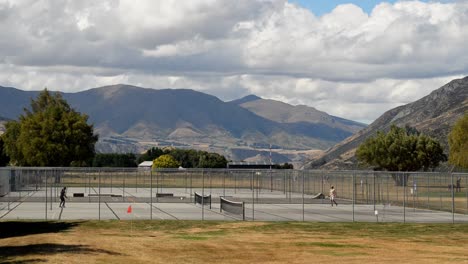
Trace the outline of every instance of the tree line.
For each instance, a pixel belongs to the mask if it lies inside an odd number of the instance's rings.
[[[153,166],[157,168],[176,168],[180,166],[184,168],[226,168],[228,162],[226,158],[220,154],[190,149],[186,150],[187,149],[167,148],[163,149],[155,147],[153,147],[139,157],[139,162],[146,161],[154,161]]]

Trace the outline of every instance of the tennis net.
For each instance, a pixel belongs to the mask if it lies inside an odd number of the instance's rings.
[[[195,196],[194,203],[197,204],[197,203],[203,205],[209,205],[210,210],[211,208],[211,195],[204,195],[204,196],[196,192],[195,191]]]
[[[224,211],[227,212],[234,214],[237,214],[242,216],[242,220],[245,220],[245,203],[243,202],[238,202],[227,200],[226,198],[220,197],[220,212]]]

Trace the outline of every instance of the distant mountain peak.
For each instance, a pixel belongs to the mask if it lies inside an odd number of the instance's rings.
[[[262,98],[252,94],[229,102],[233,104],[240,105],[249,102],[259,100],[263,99]]]

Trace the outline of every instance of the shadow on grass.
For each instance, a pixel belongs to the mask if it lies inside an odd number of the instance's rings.
[[[20,257],[24,257],[28,255],[40,255],[57,254],[64,253],[87,254],[99,254],[118,255],[116,256],[122,255],[121,253],[100,249],[96,249],[81,245],[68,245],[48,243],[38,244],[19,246],[4,246],[0,248],[0,260],[7,260],[10,258]],[[37,262],[37,260],[26,260],[22,261],[12,261],[6,263],[20,263]]]
[[[33,222],[11,221],[6,222],[0,222],[0,239],[23,236],[38,234],[49,233],[56,233],[68,230],[80,224],[77,222]]]
[[[23,264],[34,263],[47,262],[46,260],[36,259],[23,260],[15,261],[8,261],[0,259],[1,262],[0,263],[5,264]]]

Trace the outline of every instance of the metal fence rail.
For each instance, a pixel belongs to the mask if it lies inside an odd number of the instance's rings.
[[[20,217],[35,219],[51,219],[51,212],[58,206],[60,191],[63,187],[68,187],[68,203],[72,205],[89,206],[94,218],[101,219],[101,209],[109,208],[119,220],[120,218],[112,207],[118,207],[120,203],[138,203],[146,206],[142,215],[153,220],[156,210],[163,211],[159,206],[174,204],[189,204],[194,207],[194,192],[212,196],[214,204],[221,197],[227,197],[246,204],[246,220],[274,220],[321,221],[320,214],[336,221],[369,221],[369,215],[373,215],[375,221],[406,222],[410,221],[433,222],[468,222],[468,173],[396,172],[353,171],[285,170],[182,169],[154,170],[142,170],[135,168],[45,168],[8,167],[0,169],[0,219],[8,219],[8,215],[13,215],[16,209],[24,211]],[[330,211],[330,202],[327,198],[332,184],[337,191],[340,210]],[[205,207],[199,206],[201,220],[205,219]],[[34,205],[35,210],[27,210]],[[42,208],[39,214],[36,208]]]

